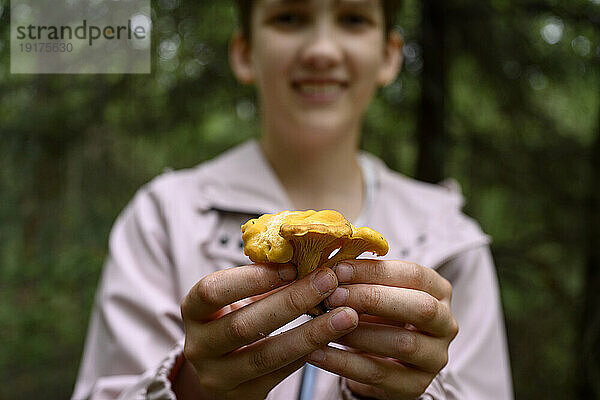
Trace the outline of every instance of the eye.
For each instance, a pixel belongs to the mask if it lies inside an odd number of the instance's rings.
[[[271,20],[273,24],[284,27],[296,27],[301,25],[307,21],[307,17],[301,13],[297,12],[280,12],[272,17]]]
[[[345,26],[352,28],[358,28],[369,25],[371,23],[371,19],[363,14],[355,13],[347,13],[343,14],[339,17],[339,21]]]

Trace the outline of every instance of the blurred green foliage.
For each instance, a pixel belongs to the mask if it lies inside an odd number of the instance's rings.
[[[140,186],[165,169],[191,167],[258,133],[257,106],[253,89],[236,83],[228,67],[227,44],[236,21],[231,2],[152,0],[154,25],[152,75],[11,75],[9,61],[9,2],[0,0],[0,286],[0,399],[68,398],[74,383],[95,288],[103,264],[111,223]],[[516,393],[518,399],[574,399],[580,328],[579,323],[588,220],[585,203],[590,186],[591,145],[600,131],[600,2],[596,0],[570,0],[568,7],[554,0],[447,0],[445,47],[447,52],[446,123],[448,131],[445,172],[461,181],[467,200],[467,210],[492,237],[505,310]],[[418,149],[417,114],[421,92],[422,49],[420,45],[420,2],[408,0],[398,20],[406,41],[404,71],[394,83],[379,92],[366,117],[362,145],[400,172],[413,176]]]

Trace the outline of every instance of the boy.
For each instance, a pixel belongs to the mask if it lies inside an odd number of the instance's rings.
[[[307,362],[320,367],[312,398],[437,399],[505,399],[511,397],[506,351],[495,277],[485,235],[459,211],[460,196],[441,188],[414,182],[389,171],[375,158],[357,151],[363,115],[377,87],[393,81],[401,65],[401,39],[390,30],[393,1],[364,0],[241,0],[242,30],[231,42],[230,57],[233,71],[240,82],[256,84],[261,108],[261,139],[241,146],[196,169],[164,175],[142,190],[118,220],[111,236],[111,250],[104,273],[75,397],[110,398],[121,394],[122,398],[287,399],[296,397],[300,368]],[[336,209],[357,225],[368,225],[388,237],[391,250],[385,260],[357,260],[317,271],[296,282],[294,266],[248,264],[238,243],[240,224],[255,215],[284,209]],[[332,312],[310,320],[298,318],[324,299]],[[152,367],[184,336],[184,352],[176,346],[159,368]],[[438,270],[400,260],[408,249],[410,259]],[[241,308],[237,301],[250,298],[251,304]],[[456,286],[451,308],[452,289],[448,279]],[[448,350],[461,324],[461,333]],[[332,341],[347,347],[327,346]]]

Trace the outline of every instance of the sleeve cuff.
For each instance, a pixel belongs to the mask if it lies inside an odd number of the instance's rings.
[[[176,400],[176,397],[172,389],[172,382],[176,376],[184,362],[183,351],[183,341],[180,341],[172,348],[167,356],[163,360],[149,381],[146,387],[146,391],[145,400]]]
[[[119,396],[119,400],[176,400],[176,396],[172,390],[171,381],[176,375],[183,362],[183,339],[170,350],[168,354],[160,363],[157,368],[148,371],[140,378],[136,384],[128,389]]]

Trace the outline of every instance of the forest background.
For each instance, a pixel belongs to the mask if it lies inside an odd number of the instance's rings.
[[[600,399],[600,227],[600,0],[406,0],[396,26],[406,38],[404,69],[395,82],[379,92],[366,117],[362,147],[384,159],[389,166],[407,175],[435,183],[449,176],[458,180],[467,199],[465,210],[490,234],[501,287],[517,399]],[[0,399],[68,398],[73,388],[95,290],[106,252],[110,226],[138,188],[163,171],[193,166],[257,134],[257,104],[253,90],[235,82],[227,62],[227,44],[237,20],[230,1],[152,0],[152,75],[14,75],[9,72],[9,1],[0,2]]]

